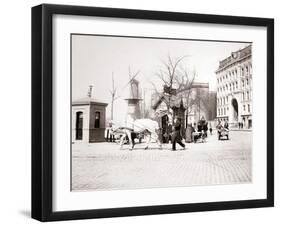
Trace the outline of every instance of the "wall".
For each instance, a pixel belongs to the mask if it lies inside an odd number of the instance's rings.
[[[90,109],[90,115],[89,140],[91,142],[101,142],[105,141],[105,137],[104,136],[105,132],[105,128],[106,110],[106,106],[99,104],[91,104]],[[99,128],[95,128],[95,113],[98,112],[100,113],[100,126]]]
[[[1,138],[0,176],[1,180],[0,192],[1,196],[0,209],[1,216],[0,221],[2,225],[41,225],[40,223],[29,218],[30,212],[30,190],[31,138],[30,134],[31,130],[31,109],[30,46],[30,23],[30,7],[43,2],[35,0],[21,1],[21,0],[1,1],[1,34],[0,38],[1,76],[0,91],[1,115]],[[271,208],[195,213],[123,218],[77,221],[53,223],[51,225],[121,225],[125,226],[134,225],[221,225],[235,226],[240,225],[265,225],[269,224],[278,225],[274,222],[280,221],[281,203],[280,195],[281,169],[280,159],[281,139],[276,139],[275,147],[276,151],[276,208]],[[281,16],[278,1],[270,0],[257,2],[241,0],[237,0],[231,4],[221,0],[204,1],[200,0],[195,1],[181,0],[166,1],[146,0],[139,1],[133,0],[94,0],[67,0],[61,1],[45,0],[49,3],[83,5],[91,5],[113,7],[176,11],[200,13],[225,14],[247,16],[272,17],[276,19],[275,23],[276,35],[275,62],[281,62],[280,54],[281,50],[280,42],[281,38]],[[276,115],[281,115],[281,108],[280,101],[281,89],[276,90]],[[276,64],[275,77],[275,84],[281,84],[281,69],[280,64]],[[277,128],[281,126],[280,117],[276,117],[275,125],[276,137],[281,137],[281,132]]]

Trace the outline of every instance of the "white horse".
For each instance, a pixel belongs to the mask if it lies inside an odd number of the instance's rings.
[[[134,149],[134,141],[132,138],[133,134],[143,135],[147,138],[146,141],[146,145],[145,149],[148,149],[148,145],[150,144],[152,138],[154,140],[158,143],[160,149],[162,148],[161,143],[159,139],[158,132],[159,134],[159,126],[157,122],[153,120],[149,119],[138,119],[134,121],[129,124],[132,124],[126,127],[119,127],[113,131],[120,132],[124,133],[123,134],[120,139],[120,148],[122,148],[124,143],[125,137],[127,136],[129,140],[129,142],[131,146],[130,150]]]

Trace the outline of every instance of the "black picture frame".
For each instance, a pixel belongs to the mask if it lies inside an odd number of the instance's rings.
[[[32,8],[32,218],[42,221],[48,221],[116,217],[189,212],[218,210],[241,209],[246,208],[269,207],[274,206],[274,20],[266,18],[240,17],[234,16],[210,15],[172,12],[150,11],[127,9],[74,6],[43,4]],[[120,18],[173,21],[233,25],[262,26],[267,28],[267,128],[267,169],[267,198],[265,199],[218,202],[187,204],[172,204],[167,205],[101,209],[87,210],[77,210],[58,212],[53,212],[52,207],[53,198],[52,189],[52,116],[53,104],[52,100],[53,96],[52,91],[52,19],[54,14]]]

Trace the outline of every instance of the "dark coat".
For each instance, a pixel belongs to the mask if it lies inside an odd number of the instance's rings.
[[[182,139],[181,134],[181,125],[180,121],[176,121],[175,126],[174,124],[174,129],[172,135],[172,140],[180,141]]]

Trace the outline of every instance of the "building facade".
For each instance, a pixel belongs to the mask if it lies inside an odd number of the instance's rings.
[[[251,128],[252,126],[252,47],[253,46],[249,45],[244,48],[234,52],[228,57],[219,62],[219,66],[215,73],[216,73],[217,85],[217,119],[224,121],[227,120],[232,127],[236,127]]]
[[[99,142],[104,142],[105,140],[104,136],[105,130],[105,126],[106,110],[107,104],[90,97],[86,97],[72,102],[72,143],[82,142],[86,143]]]

